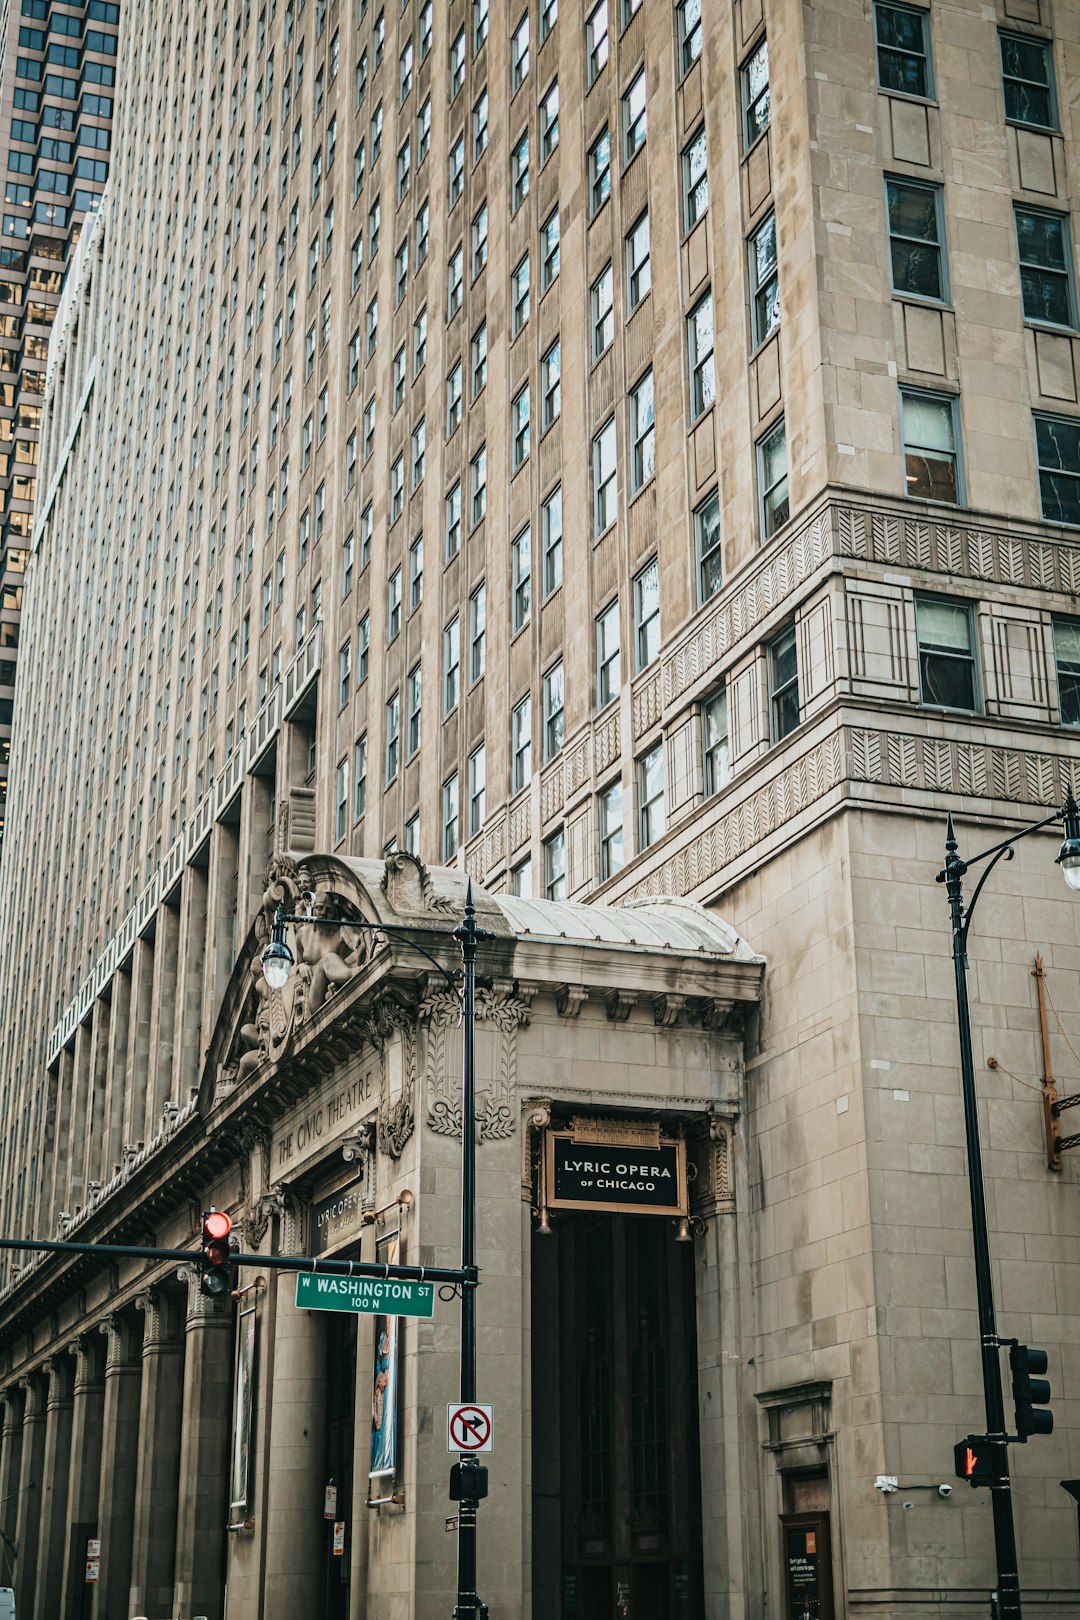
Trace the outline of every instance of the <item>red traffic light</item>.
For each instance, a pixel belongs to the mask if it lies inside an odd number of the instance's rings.
[[[212,1211],[203,1215],[203,1242],[219,1241],[227,1240],[232,1229],[232,1218],[225,1212]]]

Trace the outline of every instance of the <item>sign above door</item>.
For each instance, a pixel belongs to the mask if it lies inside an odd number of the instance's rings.
[[[677,1217],[688,1213],[685,1141],[662,1136],[659,1124],[623,1127],[623,1121],[575,1120],[569,1129],[549,1129],[546,1134],[546,1203],[551,1209],[604,1210],[609,1212]]]

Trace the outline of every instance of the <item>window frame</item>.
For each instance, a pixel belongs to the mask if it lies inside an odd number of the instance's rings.
[[[662,737],[635,759],[635,771],[638,799],[638,849],[643,852],[661,840],[667,831],[666,779],[666,761]],[[659,791],[648,797],[647,788],[650,767],[655,760],[659,763]],[[659,818],[655,815],[659,804]]]
[[[1035,457],[1040,489],[1040,509],[1043,521],[1071,529],[1080,527],[1080,474],[1073,473],[1067,468],[1044,467],[1040,459],[1039,434],[1039,423],[1063,423],[1080,436],[1080,418],[1044,411],[1034,411],[1033,416],[1033,431],[1035,442]],[[1077,490],[1078,515],[1074,523],[1067,518],[1048,515],[1045,506],[1043,477],[1044,471],[1058,478],[1073,479]]]
[[[944,203],[944,186],[940,183],[910,176],[885,172],[885,189],[886,228],[889,242],[890,285],[893,297],[909,300],[932,306],[949,305],[951,300]],[[907,236],[893,230],[891,220],[891,190],[895,186],[914,191],[928,192],[934,197],[934,210],[937,241],[929,244],[926,239]],[[936,250],[940,291],[936,294],[924,293],[897,285],[893,253],[893,241],[916,243],[923,246],[931,246]]]
[[[604,882],[618,874],[625,865],[625,826],[623,806],[623,786],[621,776],[617,776],[597,792],[597,824],[599,844],[599,869],[600,881]],[[618,822],[615,826],[609,822],[607,814],[608,807],[617,796]],[[613,848],[618,847],[617,861],[612,859]]]
[[[1054,615],[1051,624],[1055,677],[1057,684],[1057,707],[1059,723],[1070,728],[1080,727],[1080,618],[1067,615]],[[1058,628],[1074,631],[1077,637],[1078,647],[1075,670],[1068,668],[1068,676],[1070,695],[1070,712],[1075,711],[1076,719],[1064,719],[1065,705],[1062,700],[1062,656],[1058,643]]]
[[[1075,266],[1070,217],[1068,213],[1048,208],[1034,207],[1014,201],[1013,208],[1017,247],[1017,258],[1021,283],[1021,302],[1025,324],[1058,332],[1076,332],[1078,324]],[[1065,281],[1067,310],[1067,319],[1063,324],[1044,316],[1033,315],[1028,312],[1024,295],[1024,277],[1025,263],[1020,242],[1019,223],[1021,215],[1052,219],[1061,227],[1064,269],[1058,270],[1050,266],[1027,261],[1027,268]]]
[[[715,310],[710,286],[696,301],[686,317],[688,352],[690,407],[691,422],[697,422],[714,406],[716,398],[715,348]],[[711,345],[707,352],[699,355],[698,348],[696,318],[698,311],[707,305],[711,314]],[[707,397],[709,392],[706,382],[707,377],[711,378],[711,398]]]
[[[771,81],[768,58],[768,36],[764,33],[747,54],[739,68],[743,152],[748,152],[767,130],[771,122]],[[764,88],[751,98],[750,72],[752,65],[762,50],[766,53],[766,75]],[[751,135],[751,120],[754,110],[764,98],[767,102],[767,110],[764,122]]]
[[[730,750],[730,718],[728,700],[727,684],[725,679],[720,685],[702,699],[701,710],[701,733],[704,795],[706,799],[713,797],[731,782],[733,775]],[[715,706],[723,704],[723,735],[714,743],[710,743],[709,732],[709,713]],[[723,764],[718,763],[722,756]]]
[[[548,764],[561,755],[565,742],[565,671],[563,658],[559,656],[542,675],[543,715],[543,764]]]
[[[770,742],[773,747],[797,729],[803,720],[798,653],[798,641],[796,621],[792,618],[772,636],[766,645],[769,712],[769,732]],[[783,643],[785,651],[789,642],[794,655],[795,675],[784,681],[777,680],[777,659]],[[783,730],[780,725],[780,704],[793,689],[795,695],[796,719]]]
[[[920,706],[940,713],[957,714],[981,714],[984,708],[978,642],[977,604],[970,599],[947,596],[942,593],[916,591],[913,597]],[[963,609],[968,631],[968,652],[964,655],[956,654],[938,647],[931,653],[927,648],[926,655],[963,662],[971,668],[972,706],[955,706],[933,701],[927,694],[924,678],[924,643],[919,623],[921,604],[947,606],[953,609]]]
[[[659,659],[661,644],[660,578],[658,556],[654,556],[634,575],[633,583],[634,641],[635,674],[641,674]],[[646,613],[646,582],[648,577],[655,575],[655,610]]]
[[[938,390],[917,388],[901,385],[899,389],[902,463],[904,467],[904,496],[908,499],[923,501],[948,509],[960,509],[967,505],[960,427],[959,395]],[[907,464],[908,444],[905,422],[905,406],[909,399],[920,399],[948,405],[951,419],[955,473],[955,501],[948,501],[931,496],[910,493],[908,486]],[[913,447],[927,449],[932,447]]]
[[[720,490],[717,484],[693,510],[695,566],[698,606],[702,605],[716,595],[723,586],[723,570]],[[704,519],[708,509],[715,504],[716,511],[716,536],[714,541],[706,547],[703,543],[705,532]],[[705,590],[707,565],[711,573],[714,565],[718,576],[712,589]]]
[[[597,616],[594,622],[596,658],[596,706],[599,713],[618,698],[622,686],[621,667],[621,633],[620,600],[616,595]],[[609,622],[614,625],[616,639],[614,649],[608,647],[606,637],[606,627]]]
[[[1052,41],[1035,35],[1019,34],[1007,28],[998,27],[1000,70],[1005,119],[1008,123],[1045,132],[1059,132],[1061,127],[1056,85]],[[1022,79],[1016,74],[1007,74],[1004,53],[1005,42],[1010,39],[1042,48],[1047,68],[1047,81],[1045,87],[1048,97],[1051,122],[1046,124],[1022,118],[1009,111],[1006,86],[1008,81],[1019,84],[1034,84],[1038,81]]]
[[[703,119],[696,127],[683,147],[681,153],[682,201],[682,221],[684,233],[689,234],[705,216],[708,211],[709,203],[708,144],[706,127]],[[705,159],[704,167],[696,182],[692,180],[691,154],[699,140],[704,143]],[[692,205],[694,196],[703,184],[705,199],[700,211]]]
[[[532,717],[532,693],[527,691],[511,709],[511,792],[515,795],[525,789],[532,780],[533,772],[532,750],[533,744]]]
[[[932,102],[936,100],[935,80],[933,63],[930,12],[928,7],[900,3],[896,0],[874,0],[873,16],[875,70],[876,87],[883,94],[899,96],[922,102]],[[879,29],[879,20],[882,9],[909,14],[920,19],[923,49],[921,54],[925,69],[925,87],[920,93],[889,85],[884,82],[881,70],[881,50],[895,50],[896,46],[882,45]]]

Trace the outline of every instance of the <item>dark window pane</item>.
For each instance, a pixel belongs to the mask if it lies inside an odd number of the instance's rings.
[[[957,504],[957,488],[955,459],[936,455],[929,452],[920,452],[909,450],[906,455],[907,492],[909,496]]]
[[[925,47],[924,19],[921,13],[879,4],[877,11],[879,81],[883,88],[920,96],[928,95],[928,80]]]
[[[777,737],[782,738],[799,725],[799,705],[797,688],[793,687],[779,696],[776,701],[775,708]]]
[[[1050,93],[1048,89],[1007,79],[1004,83],[1006,116],[1010,120],[1043,128],[1055,127]]]
[[[1064,275],[1057,275],[1028,267],[1021,267],[1021,281],[1024,315],[1029,320],[1047,322],[1066,326],[1071,324],[1071,316],[1068,277]]]
[[[1063,724],[1080,725],[1080,672],[1072,674],[1059,669],[1059,688],[1060,716]]]
[[[1080,526],[1080,419],[1039,417],[1035,421],[1043,516],[1064,523]]]
[[[936,247],[894,238],[891,243],[893,284],[896,290],[934,299],[942,299],[940,250]]]
[[[974,672],[973,664],[966,659],[942,656],[924,648],[920,650],[920,665],[923,703],[961,710],[972,710],[976,707]]]

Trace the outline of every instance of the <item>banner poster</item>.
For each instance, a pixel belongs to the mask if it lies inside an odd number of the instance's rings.
[[[399,1331],[400,1317],[379,1315],[374,1318],[374,1344],[370,1462],[369,1477],[394,1476],[397,1468],[399,1363],[400,1359]],[[376,1263],[392,1265],[400,1263],[400,1232],[395,1231],[378,1240],[376,1247]]]
[[[234,1516],[245,1513],[250,1501],[255,1391],[255,1377],[257,1298],[239,1312],[235,1383],[234,1420],[231,1473],[231,1511]]]

